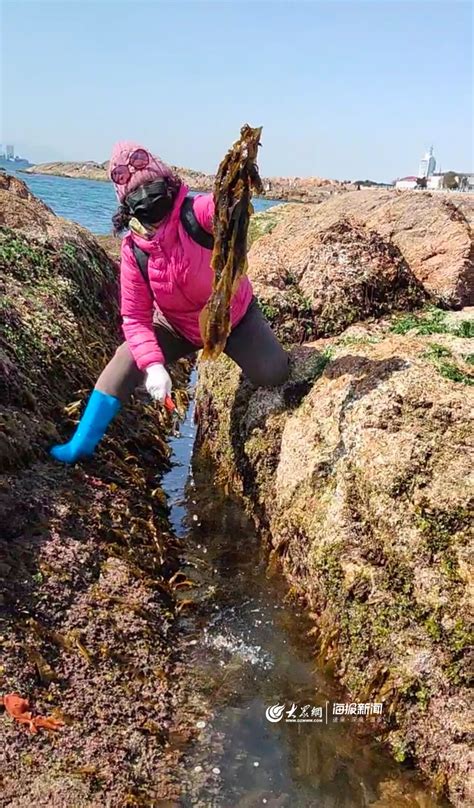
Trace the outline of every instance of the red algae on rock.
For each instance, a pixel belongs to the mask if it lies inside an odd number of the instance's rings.
[[[58,217],[32,196],[22,182],[2,175],[0,179],[0,506],[0,608],[2,653],[0,693],[20,693],[40,713],[65,723],[60,733],[28,734],[5,713],[0,719],[2,734],[2,804],[17,808],[34,803],[59,807],[149,804],[178,799],[182,790],[180,762],[184,753],[169,742],[172,732],[186,733],[194,720],[186,706],[185,681],[175,629],[176,599],[170,580],[179,569],[178,546],[170,532],[165,501],[156,478],[169,464],[166,437],[171,425],[168,413],[138,397],[119,417],[93,461],[66,468],[52,461],[47,452],[50,445],[69,433],[98,374],[120,341],[116,266],[87,231]],[[188,369],[181,363],[172,371],[179,405],[185,406]]]

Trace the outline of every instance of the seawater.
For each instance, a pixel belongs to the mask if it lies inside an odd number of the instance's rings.
[[[26,182],[33,194],[45,202],[57,215],[71,220],[85,227],[95,234],[111,234],[111,218],[117,207],[117,202],[112,183],[82,179],[76,179],[36,174],[29,174],[13,171],[19,178]],[[280,203],[267,199],[253,199],[255,211],[261,211]]]

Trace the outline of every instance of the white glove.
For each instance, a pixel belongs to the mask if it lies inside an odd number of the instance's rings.
[[[145,385],[149,394],[153,399],[164,403],[166,397],[171,395],[172,383],[170,376],[162,364],[153,364],[146,368],[146,374]]]

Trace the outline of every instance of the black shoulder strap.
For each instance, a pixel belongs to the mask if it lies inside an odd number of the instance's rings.
[[[188,235],[197,243],[201,246],[206,249],[212,250],[214,245],[214,239],[213,235],[204,229],[197,220],[193,207],[193,197],[186,197],[183,202],[180,213],[181,222]]]
[[[148,254],[143,250],[134,242],[132,242],[132,247],[134,255],[136,261],[142,276],[148,286],[149,286],[148,263]]]

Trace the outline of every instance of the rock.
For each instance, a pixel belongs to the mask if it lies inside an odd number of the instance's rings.
[[[31,230],[37,225],[44,227],[46,222],[55,216],[49,207],[31,193],[24,182],[6,173],[1,173],[0,178],[0,226],[20,229],[25,226]]]
[[[447,312],[445,320],[447,326],[454,329],[462,327],[464,324],[471,323],[474,331],[474,306],[470,306],[459,310]]]
[[[350,287],[353,281],[345,278],[344,269],[359,275],[365,264],[377,271],[377,261],[386,268],[392,262],[392,273],[399,265],[414,278],[435,303],[454,308],[474,304],[474,275],[472,223],[474,219],[474,207],[460,194],[448,197],[444,194],[433,194],[369,190],[358,193],[338,194],[318,206],[286,206],[280,211],[272,210],[272,233],[254,242],[249,257],[249,272],[263,300],[271,304],[286,286],[293,285],[301,296],[311,299],[311,310],[320,322],[315,324],[315,334],[327,332],[328,327],[321,306],[321,291],[324,298],[324,283],[332,283],[325,295],[334,297],[336,309],[346,308],[338,296],[339,290],[343,296],[346,280]],[[360,278],[358,287],[373,287],[370,278]],[[361,310],[360,301],[354,306],[364,317],[369,312]],[[349,323],[347,314],[343,318],[345,325]],[[378,296],[375,292],[374,303],[378,304]],[[275,218],[281,220],[275,227]],[[392,302],[396,303],[397,291]]]
[[[116,268],[90,234],[78,225],[59,218],[44,204],[32,196],[23,182],[3,176],[0,180],[0,285],[2,301],[0,323],[4,338],[0,346],[0,399],[5,419],[0,452],[0,468],[15,467],[31,460],[41,452],[41,444],[52,440],[55,422],[59,420],[62,407],[83,390],[93,385],[105,352],[112,355],[119,338],[119,321],[117,301]]]
[[[472,433],[474,341],[448,332],[432,335],[391,333],[389,321],[373,325],[362,323],[339,336],[293,348],[291,378],[280,390],[251,389],[227,357],[202,365],[198,393],[199,444],[215,460],[220,480],[240,495],[270,545],[273,560],[279,560],[293,589],[303,597],[315,624],[316,652],[330,660],[354,701],[382,701],[390,723],[385,733],[397,759],[413,758],[427,776],[443,780],[454,805],[471,804],[473,785],[468,736],[473,707],[469,692],[469,593],[472,582],[473,445]]]
[[[57,216],[46,204],[34,196],[23,181],[7,174],[0,177],[0,227],[14,230],[16,234],[23,234],[28,238],[35,238],[45,244],[48,240],[54,243],[59,249],[67,243],[74,244],[76,249],[97,253],[97,257],[106,264],[110,272],[113,266],[106,258],[105,253],[97,246],[97,242],[90,232],[75,223]],[[115,268],[113,272],[115,277]]]
[[[249,224],[247,244],[249,249],[252,244],[263,236],[272,232],[282,219],[282,215],[285,215],[289,207],[288,205],[275,205],[265,211],[256,213],[251,216]]]
[[[409,309],[419,305],[426,295],[397,248],[382,238],[376,231],[366,229],[361,223],[343,217],[327,227],[320,227],[319,214],[324,215],[325,204],[315,208],[311,206],[287,206],[281,214],[276,208],[269,223],[272,232],[255,239],[249,255],[249,275],[265,313],[285,342],[301,342],[319,336],[336,334],[355,321],[371,316],[376,317],[396,309]]]
[[[25,173],[32,174],[40,174],[101,181],[109,181],[107,173],[108,165],[108,161],[103,163],[97,163],[93,161],[84,162],[54,162],[35,165],[25,169]]]
[[[349,189],[349,184],[334,180],[317,177],[308,177],[304,178],[294,177],[272,177],[262,179],[267,198],[288,201],[319,203],[331,197],[335,193],[339,193]]]
[[[119,263],[121,254],[121,238],[113,235],[95,235],[96,240],[107,254],[115,263]]]

